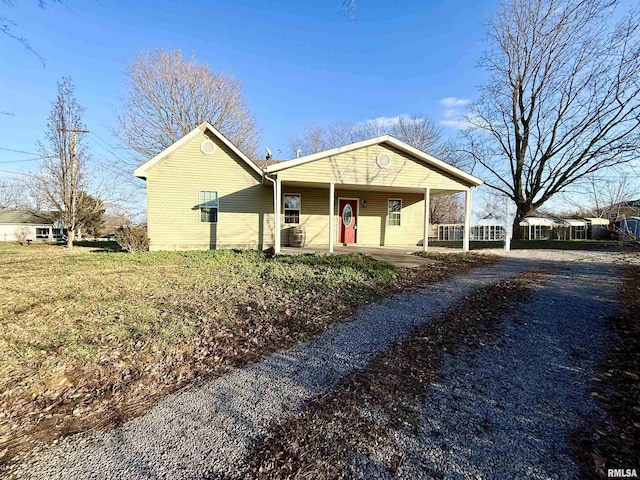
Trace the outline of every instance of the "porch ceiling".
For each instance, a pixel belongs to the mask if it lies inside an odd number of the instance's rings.
[[[381,186],[349,184],[336,183],[335,188],[336,192],[343,190],[391,193],[409,193],[424,194],[424,188]],[[289,187],[312,188],[325,190],[329,190],[329,183],[319,182],[282,181],[282,185]],[[464,189],[458,190],[440,190],[431,188],[431,197],[454,194],[464,192]]]

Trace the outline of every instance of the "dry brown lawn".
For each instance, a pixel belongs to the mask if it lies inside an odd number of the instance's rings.
[[[92,428],[112,426],[140,413],[169,392],[236,367],[251,363],[274,351],[310,338],[363,305],[404,288],[435,282],[451,274],[496,261],[485,256],[460,255],[432,256],[432,264],[420,268],[402,270],[362,255],[314,256],[310,255],[271,257],[259,251],[156,252],[132,254],[97,251],[90,248],[65,249],[60,246],[0,244],[0,462],[7,460],[17,453],[27,451],[38,441],[49,441],[63,435]]]

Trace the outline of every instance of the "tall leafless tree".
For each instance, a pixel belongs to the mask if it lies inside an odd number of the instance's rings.
[[[63,77],[58,83],[58,92],[47,122],[46,141],[38,144],[43,158],[40,174],[33,175],[39,188],[46,196],[47,204],[55,210],[56,216],[62,220],[67,231],[67,246],[72,249],[74,236],[81,223],[79,198],[87,188],[88,182],[87,176],[88,152],[83,142],[86,131],[82,119],[84,108],[77,103],[74,94],[74,87],[69,77]],[[99,201],[96,210],[103,208]]]
[[[240,82],[228,74],[220,72],[214,74],[207,65],[197,62],[195,58],[185,59],[179,49],[166,51],[159,49],[153,52],[140,53],[128,68],[128,96],[123,100],[116,136],[129,148],[145,159],[151,158],[205,121],[210,123],[250,157],[256,159],[259,136],[254,119],[244,99]]]
[[[381,118],[355,123],[335,122],[324,128],[320,126],[314,125],[305,129],[301,135],[293,139],[289,145],[291,153],[295,155],[299,149],[302,156],[387,134],[407,143],[418,149],[438,157],[459,168],[465,168],[469,166],[463,163],[466,159],[452,142],[443,142],[439,128],[430,119],[423,116],[409,115],[390,118]],[[441,223],[458,222],[461,217],[462,208],[461,199],[456,194],[431,198],[430,206],[430,217],[432,223]]]
[[[637,182],[633,182],[631,177],[619,171],[617,175],[605,176],[596,175],[585,178],[581,181],[576,183],[572,192],[564,198],[564,203],[573,207],[580,216],[606,218],[612,222],[617,220],[622,216],[634,211],[630,204],[640,197],[640,186]]]
[[[526,214],[539,208],[551,198],[582,178],[607,168],[633,161],[640,151],[640,13],[638,9],[625,13],[618,11],[618,0],[504,0],[497,14],[488,22],[488,36],[492,47],[485,55],[482,63],[491,75],[481,89],[481,97],[467,118],[472,127],[465,132],[470,154],[490,172],[487,185],[507,196],[515,203],[514,234],[519,234],[517,227]]]
[[[19,184],[16,182],[4,181],[0,183],[0,209],[6,208],[7,209],[16,209],[22,207],[22,197]]]

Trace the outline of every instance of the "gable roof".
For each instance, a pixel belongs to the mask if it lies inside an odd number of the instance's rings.
[[[265,172],[272,173],[316,161],[362,148],[385,143],[411,155],[426,164],[435,167],[469,183],[474,186],[479,186],[485,182],[443,161],[389,135],[381,136],[309,155],[294,159],[280,162],[276,164],[266,167]]]
[[[210,132],[230,149],[254,171],[262,178],[263,171],[250,159],[220,132],[207,122],[204,122],[187,134],[151,159],[134,170],[134,175],[139,178],[146,179],[148,170],[168,157],[169,155],[177,150],[201,133]]]
[[[47,219],[44,215],[40,215],[24,210],[0,210],[0,224],[25,224],[48,225],[52,223],[52,221]]]

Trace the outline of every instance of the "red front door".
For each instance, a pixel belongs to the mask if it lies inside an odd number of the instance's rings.
[[[338,208],[339,216],[339,237],[338,242],[346,244],[349,243],[356,243],[357,208],[358,204],[358,199],[339,199],[339,210]]]

